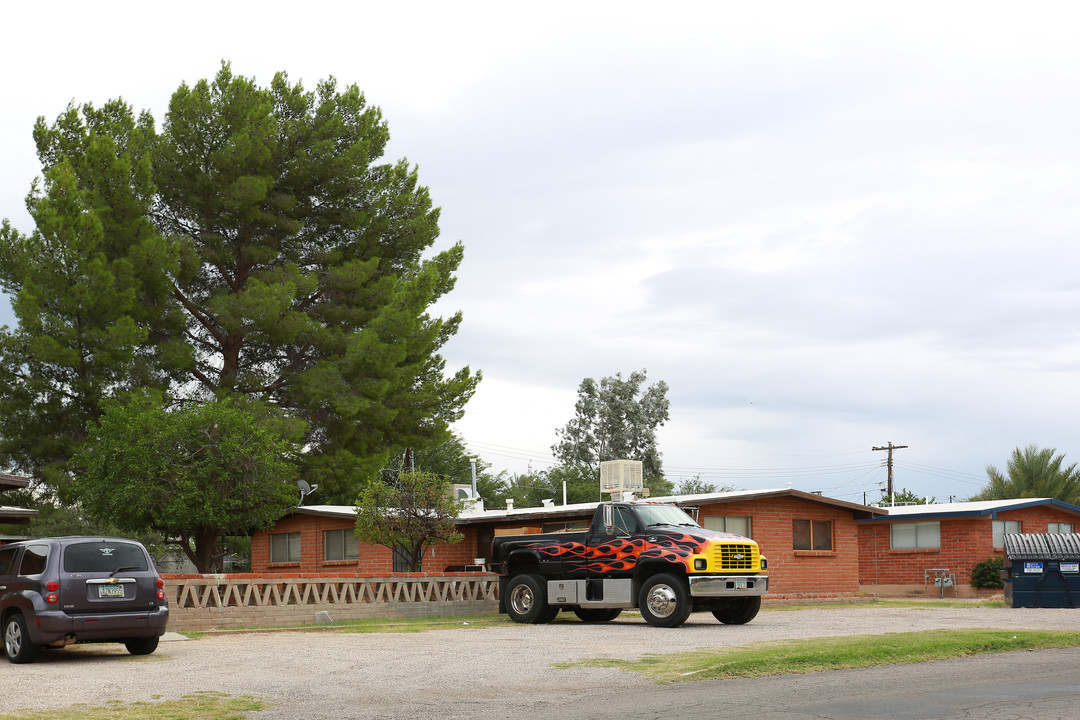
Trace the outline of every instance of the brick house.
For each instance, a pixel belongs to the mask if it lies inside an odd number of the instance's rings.
[[[934,571],[946,571],[955,577],[955,590],[949,588],[948,593],[971,597],[976,593],[969,583],[973,567],[986,558],[1003,555],[1003,534],[1008,533],[1073,533],[1080,522],[1080,507],[1049,498],[1039,498],[906,506],[888,508],[888,515],[859,519],[858,526],[859,577],[862,591],[884,595],[902,595],[941,592],[933,588]]]
[[[30,519],[38,515],[37,510],[0,505],[0,525],[29,525]],[[29,484],[29,478],[5,474],[0,474],[0,493],[6,490],[26,488]],[[24,539],[25,536],[0,534],[0,542]]]
[[[792,489],[781,489],[656,498],[682,506],[706,528],[736,533],[754,538],[770,561],[770,596],[799,595],[851,594],[859,592],[858,521],[884,515],[885,510],[850,503]],[[363,574],[385,575],[403,569],[389,549],[358,542],[352,533],[356,513],[350,506],[313,506],[296,508],[270,530],[256,532],[252,538],[252,573]],[[466,538],[459,544],[434,546],[424,558],[424,571],[470,568],[476,559],[485,559],[495,534],[534,533],[587,528],[598,503],[528,508],[465,511],[456,521]]]

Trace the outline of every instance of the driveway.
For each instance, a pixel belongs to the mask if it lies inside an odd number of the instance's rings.
[[[202,690],[264,697],[273,707],[249,716],[254,720],[313,718],[519,717],[571,713],[578,717],[660,717],[675,707],[698,707],[690,716],[780,718],[809,717],[909,717],[902,715],[843,714],[842,702],[869,702],[893,691],[898,700],[937,692],[943,667],[955,665],[994,688],[998,681],[968,667],[1011,668],[1007,677],[1019,682],[1030,678],[1022,668],[1038,656],[1047,667],[1080,667],[1080,652],[1013,653],[1008,656],[802,676],[656,686],[631,673],[601,668],[554,669],[552,663],[593,657],[636,658],[644,654],[748,644],[766,640],[956,628],[1069,629],[1080,623],[1080,612],[1074,610],[965,608],[919,609],[862,607],[818,610],[765,610],[748,626],[724,626],[705,614],[696,614],[680,629],[651,628],[638,618],[592,626],[570,621],[543,626],[510,625],[484,629],[463,628],[412,634],[350,634],[322,631],[219,634],[192,641],[163,642],[155,655],[134,659],[120,645],[78,646],[43,653],[36,664],[19,666],[0,664],[4,690],[0,699],[0,712],[25,709],[177,697]],[[1071,688],[1080,683],[1080,675],[1072,670]],[[920,711],[910,717],[939,717]],[[909,674],[914,686],[899,679]]]

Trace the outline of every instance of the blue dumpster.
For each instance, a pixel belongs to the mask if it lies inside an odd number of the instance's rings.
[[[1006,602],[1013,608],[1080,608],[1080,534],[1045,534],[1006,534],[1004,538],[1005,554],[1002,572]]]

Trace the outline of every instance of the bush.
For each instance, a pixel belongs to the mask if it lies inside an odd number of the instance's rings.
[[[992,557],[984,560],[977,564],[972,571],[970,583],[973,587],[980,588],[1003,588],[1003,581],[1001,576],[1001,572],[1003,568],[1003,560],[999,557]]]

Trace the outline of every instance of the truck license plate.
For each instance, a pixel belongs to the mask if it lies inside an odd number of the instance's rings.
[[[99,598],[118,597],[124,597],[124,590],[123,586],[117,585],[99,585],[98,588],[99,594]]]
[[[744,579],[737,579],[735,582],[735,588],[743,590],[747,589],[747,581]]]

